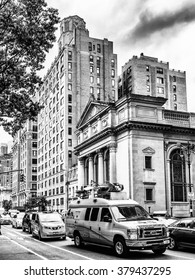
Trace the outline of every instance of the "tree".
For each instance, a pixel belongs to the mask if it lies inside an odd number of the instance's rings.
[[[23,206],[27,209],[31,210],[38,207],[38,208],[40,211],[44,211],[47,210],[47,206],[50,204],[48,200],[47,200],[45,196],[37,196],[39,197],[34,197],[28,198],[27,203]]]
[[[60,20],[57,9],[49,8],[44,0],[0,0],[0,125],[2,125],[7,132],[13,136],[17,130],[21,128],[27,119],[36,120],[36,116],[42,107],[35,101],[35,92],[39,89],[42,82],[37,72],[42,69],[46,54],[53,45],[55,39],[56,24],[58,24]]]
[[[8,212],[12,207],[12,201],[11,200],[7,201],[9,200],[3,200],[2,204],[5,211]]]

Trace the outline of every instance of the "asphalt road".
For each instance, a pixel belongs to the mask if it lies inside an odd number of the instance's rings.
[[[68,238],[65,240],[54,240],[52,239],[48,240],[40,241],[27,232],[23,232],[22,229],[15,229],[10,225],[6,225],[1,227],[2,235],[0,235],[0,260],[78,260],[119,260],[119,258],[115,256],[113,250],[109,248],[92,245],[87,245],[80,249],[75,247],[73,241]],[[195,260],[195,250],[190,250],[182,249],[184,250],[173,251],[167,250],[163,255],[159,256],[154,255],[153,251],[136,251],[130,252],[126,259],[127,260]]]

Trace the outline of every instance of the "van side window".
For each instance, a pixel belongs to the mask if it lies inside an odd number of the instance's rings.
[[[104,221],[104,217],[107,216],[110,218],[112,218],[109,208],[102,208],[101,217],[101,221]]]
[[[87,208],[86,211],[85,216],[85,220],[89,220],[89,219],[91,208]]]
[[[92,221],[96,221],[97,219],[98,214],[99,210],[99,208],[93,208],[92,211],[90,219]]]

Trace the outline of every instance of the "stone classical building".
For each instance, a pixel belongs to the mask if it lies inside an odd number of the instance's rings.
[[[76,133],[78,141],[75,152],[78,157],[78,187],[91,184],[91,179],[101,185],[107,181],[122,183],[129,197],[136,200],[151,213],[156,210],[167,210],[172,216],[187,216],[195,214],[194,203],[194,185],[195,175],[194,171],[195,165],[194,145],[195,141],[195,113],[187,113],[187,102],[185,82],[185,72],[168,71],[167,64],[156,63],[157,61],[141,55],[141,72],[136,68],[132,74],[132,90],[125,90],[127,70],[130,66],[130,62],[126,64],[120,81],[122,89],[119,85],[119,99],[115,102],[90,101],[87,106],[78,123]],[[151,78],[150,91],[147,91],[148,87],[147,78],[148,74]],[[160,83],[163,90],[159,90],[159,77],[163,78]]]

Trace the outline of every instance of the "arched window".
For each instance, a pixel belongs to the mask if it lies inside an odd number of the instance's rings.
[[[171,183],[171,201],[178,201],[182,202],[187,201],[186,182],[186,178],[185,157],[182,155],[181,154],[180,149],[176,149],[171,153],[170,158],[170,163]]]
[[[105,154],[104,155],[104,165],[105,169],[103,170],[105,170],[104,174],[105,174],[104,176],[105,182],[110,181],[110,155],[109,150],[106,150]]]

